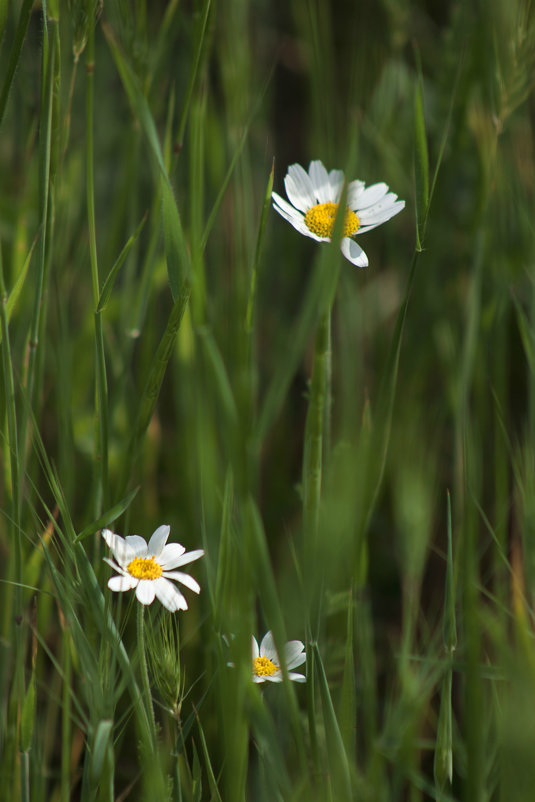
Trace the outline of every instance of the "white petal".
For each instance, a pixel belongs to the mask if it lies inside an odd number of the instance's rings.
[[[158,558],[158,563],[165,569],[171,569],[175,567],[182,556],[185,552],[185,547],[178,543],[170,543],[165,545]]]
[[[128,559],[126,560],[126,564],[128,563],[136,557],[145,557],[147,550],[147,541],[140,535],[126,535],[125,540],[128,550]]]
[[[134,557],[135,553],[128,544],[125,539],[118,535],[113,533],[110,530],[107,529],[100,531],[118,563],[124,566],[128,564]]]
[[[361,193],[358,198],[358,204],[357,211],[365,209],[371,206],[381,199],[388,191],[388,186],[384,183],[381,182],[370,186]]]
[[[192,562],[200,558],[204,555],[204,549],[200,549],[189,552],[187,552],[180,557],[178,561],[174,561],[173,566],[168,566],[175,568]]]
[[[253,678],[253,682],[257,683],[261,683],[265,682],[268,678],[265,676],[261,676],[253,675],[252,680]]]
[[[260,647],[260,656],[265,657],[269,659],[277,665],[279,665],[279,660],[278,656],[271,631],[268,631],[263,638]]]
[[[288,167],[288,170],[284,180],[287,195],[291,203],[299,210],[305,212],[316,204],[314,189],[310,178],[308,174],[301,165],[295,164]]]
[[[397,195],[393,193],[389,192],[374,204],[368,207],[358,210],[359,217],[363,220],[367,220],[380,212],[382,212],[392,207],[397,199]]]
[[[259,647],[257,642],[254,636],[252,636],[252,642],[251,646],[252,650],[252,659],[253,661],[257,658],[259,657]]]
[[[365,186],[364,182],[359,180],[355,180],[348,183],[347,200],[347,205],[350,209],[354,210],[359,207],[359,201]]]
[[[330,200],[334,202],[338,202],[341,192],[345,178],[343,171],[334,169],[329,172],[329,179],[331,187],[331,196]]]
[[[105,528],[101,530],[101,535],[104,539],[107,544],[110,548],[114,538],[119,537],[121,536],[116,535],[110,530],[106,528]]]
[[[272,675],[267,675],[263,678],[267,681],[277,683],[281,683],[282,681],[282,676],[278,673],[276,673]]]
[[[183,610],[187,610],[188,606],[185,598],[176,586],[163,577],[161,577],[154,581],[155,591],[157,598],[171,613],[181,609]]]
[[[320,160],[310,162],[309,168],[308,172],[313,186],[316,201],[320,203],[325,203],[332,200],[331,193],[331,186],[328,173],[323,164]]]
[[[147,553],[156,557],[158,557],[162,551],[165,545],[170,532],[170,527],[167,525],[159,526],[152,535],[147,548]]]
[[[108,588],[115,592],[121,592],[129,590],[133,588],[138,584],[139,580],[134,577],[130,575],[117,575],[110,578],[108,582]]]
[[[341,250],[346,259],[356,266],[361,267],[368,267],[368,260],[365,253],[355,241],[347,237],[344,237],[341,242]]]
[[[180,582],[187,587],[197,594],[200,593],[201,588],[198,582],[194,578],[189,575],[185,573],[174,571],[164,571],[163,576],[167,579],[172,579]]]
[[[357,233],[359,234],[378,226],[395,216],[405,207],[405,201],[398,201],[381,210],[377,210],[374,214],[369,216],[367,215],[361,214],[359,218],[362,224],[361,227]]]
[[[317,241],[329,241],[328,237],[323,238],[316,235],[310,231],[304,222],[303,216],[296,210],[293,210],[293,214],[288,213],[283,210],[274,204],[274,209],[296,229],[301,234]]]
[[[293,640],[285,644],[284,651],[287,669],[291,669],[303,664],[306,660],[306,656],[304,650],[304,644],[298,640]]]
[[[115,560],[110,559],[110,557],[102,557],[103,561],[112,567],[114,571],[119,571],[120,574],[124,574],[128,573],[126,569],[116,563]]]
[[[156,591],[155,588],[155,580],[140,580],[136,590],[136,597],[141,604],[150,605],[154,600]]]
[[[302,683],[306,682],[306,678],[304,675],[297,673],[290,672],[289,671],[288,676],[290,680]]]

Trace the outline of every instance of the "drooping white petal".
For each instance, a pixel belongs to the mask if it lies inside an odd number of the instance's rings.
[[[123,575],[127,575],[128,573],[125,567],[118,565],[116,562],[111,559],[107,557],[103,557],[103,561],[104,561],[109,565],[116,571]]]
[[[346,259],[356,266],[361,267],[368,267],[368,259],[365,253],[355,241],[347,237],[344,237],[341,242],[341,250]]]
[[[192,577],[188,574],[182,572],[174,571],[164,571],[163,576],[167,579],[172,579],[178,581],[190,589],[199,595],[201,588],[198,582]]]
[[[178,560],[174,562],[173,568],[175,568],[192,562],[200,558],[204,555],[204,550],[202,549],[184,553]]]
[[[310,161],[309,169],[308,172],[311,180],[316,201],[319,203],[325,203],[331,201],[331,186],[328,173],[323,164],[320,160]]]
[[[256,637],[252,636],[252,642],[251,646],[252,652],[252,660],[254,661],[255,659],[259,657],[259,648],[258,643],[255,638]]]
[[[274,209],[298,231],[302,234],[318,241],[328,241],[329,237],[320,237],[309,230],[304,221],[304,215],[289,204],[274,192],[273,191],[272,196],[274,200]]]
[[[265,682],[268,678],[265,676],[258,676],[253,674],[253,676],[252,678],[254,683],[261,683]]]
[[[134,588],[138,584],[139,580],[133,576],[126,574],[128,575],[115,575],[108,580],[108,585],[109,589],[115,592],[123,592]]]
[[[308,174],[301,165],[295,164],[288,167],[288,170],[284,180],[287,195],[291,203],[299,210],[305,212],[316,204],[314,189],[310,178]]]
[[[306,676],[301,674],[292,672],[288,672],[288,676],[291,681],[294,681],[302,683],[306,682]]]
[[[278,672],[271,675],[267,675],[263,678],[268,682],[281,683],[282,681],[282,675]]]
[[[139,581],[136,590],[136,597],[141,604],[150,605],[154,600],[156,592],[155,587],[155,581],[143,579]]]
[[[158,563],[165,569],[170,569],[175,568],[185,551],[185,547],[178,543],[170,543],[165,545],[158,558]]]
[[[161,603],[171,612],[175,612],[180,609],[184,610],[188,609],[187,601],[179,589],[164,577],[161,577],[153,581],[156,596]]]
[[[288,670],[303,664],[306,660],[306,656],[304,652],[304,644],[298,640],[294,640],[286,643],[284,649],[286,666]]]
[[[263,638],[260,647],[260,656],[265,657],[272,661],[277,665],[279,664],[279,660],[277,652],[271,631],[268,631]]]
[[[158,557],[162,551],[165,545],[170,532],[170,527],[167,525],[162,525],[157,528],[151,537],[147,549],[147,554]]]

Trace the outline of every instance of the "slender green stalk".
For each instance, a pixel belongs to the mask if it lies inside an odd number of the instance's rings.
[[[144,605],[138,603],[136,620],[137,622],[137,646],[144,698],[143,701],[147,714],[151,729],[151,736],[154,743],[156,736],[156,726],[147,664],[145,639],[144,634],[144,613],[145,609]]]
[[[22,623],[22,536],[20,512],[19,459],[15,391],[9,332],[6,307],[7,298],[0,244],[0,322],[2,334],[1,344],[3,376],[6,398],[11,476],[11,500],[12,516],[10,528],[11,539],[10,578],[13,583],[12,589],[8,590],[9,600],[5,607],[13,613],[6,623],[8,627],[7,638],[14,641],[14,675],[13,692],[16,703],[16,716],[20,716],[24,692],[24,653]],[[22,798],[27,801],[29,791],[28,756],[19,752]],[[14,709],[10,705],[10,713]],[[15,727],[14,720],[10,724]],[[15,750],[12,757],[15,759]]]
[[[62,651],[63,673],[62,708],[61,714],[62,718],[61,757],[61,779],[60,784],[61,802],[69,802],[71,794],[71,765],[72,742],[71,709],[72,678],[71,663],[71,641],[68,629],[66,625],[63,629]]]
[[[39,151],[39,206],[40,236],[38,248],[38,259],[32,319],[30,327],[26,380],[26,391],[28,403],[24,408],[21,421],[19,440],[22,452],[21,463],[21,477],[24,473],[28,443],[26,441],[30,414],[34,400],[34,390],[37,368],[37,356],[44,290],[46,286],[46,276],[47,242],[49,206],[49,193],[53,99],[53,71],[56,41],[54,36],[49,43],[48,24],[45,12],[43,16],[42,78],[41,87],[42,109],[42,124],[40,128]]]
[[[94,185],[94,148],[93,139],[94,117],[94,80],[95,60],[94,41],[95,27],[92,23],[89,28],[86,56],[86,184],[90,260],[93,294],[95,346],[96,380],[95,398],[96,434],[95,466],[97,467],[97,483],[95,489],[95,513],[98,517],[102,509],[108,507],[109,493],[108,464],[108,394],[103,333],[101,313],[98,309],[100,294],[96,237]]]
[[[327,392],[328,365],[330,357],[330,326],[331,310],[329,309],[323,316],[319,324],[315,341],[314,362],[306,424],[303,463],[303,527],[306,550],[311,546],[314,552],[317,541],[321,495],[323,446],[325,407]]]

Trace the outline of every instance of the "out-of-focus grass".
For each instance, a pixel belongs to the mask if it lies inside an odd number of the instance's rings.
[[[534,735],[529,712],[535,686],[533,549],[535,385],[533,82],[535,38],[530,4],[495,0],[491,4],[270,2],[229,0],[177,3],[4,3],[0,2],[0,101],[1,483],[0,800],[208,799],[532,800]],[[408,204],[402,214],[362,238],[371,267],[355,270],[332,248],[305,239],[268,209],[270,187],[281,193],[287,165],[317,158],[369,183],[384,181]],[[155,602],[142,618],[156,728],[152,724],[131,594],[118,598],[109,591],[100,527],[149,536],[160,523],[170,523],[173,539],[207,552],[193,570],[203,589],[175,619]],[[269,629],[279,645],[295,637],[307,642],[307,685],[253,686],[250,680],[250,638]]]

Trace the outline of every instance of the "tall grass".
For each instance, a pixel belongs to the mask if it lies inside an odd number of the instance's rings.
[[[190,3],[0,2],[0,288],[1,372],[0,799],[13,800],[347,800],[532,801],[535,703],[535,347],[533,89],[535,34],[531,5],[523,0],[451,4],[404,2],[194,0]],[[282,194],[286,165],[316,159],[370,184],[384,180],[407,204],[402,214],[360,239],[371,267],[356,270],[331,246],[303,238],[271,209],[271,189]],[[199,597],[186,590],[189,610],[170,614],[159,602],[142,609],[132,593],[112,594],[101,528],[147,538],[163,522],[171,525],[171,540],[206,553],[190,570],[203,587]],[[279,648],[295,638],[306,643],[306,685],[291,682],[252,684],[251,639],[269,630]]]

